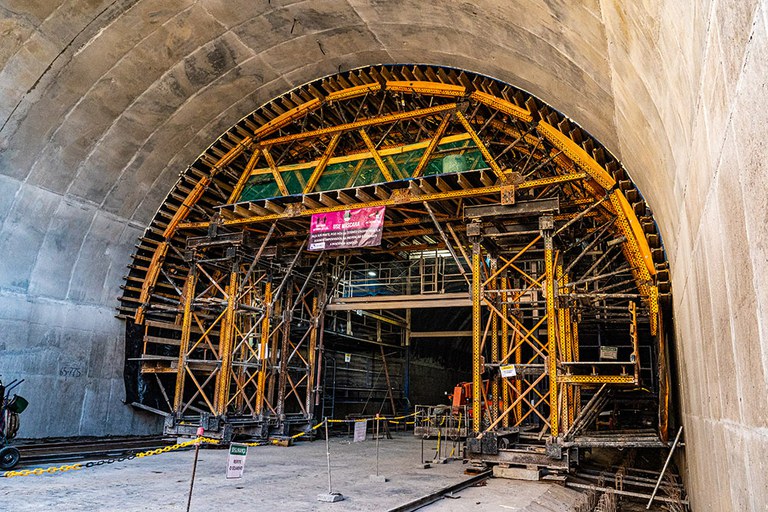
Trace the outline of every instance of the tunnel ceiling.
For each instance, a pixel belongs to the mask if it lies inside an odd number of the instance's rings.
[[[613,106],[604,29],[599,21],[598,3],[573,5],[461,4],[453,14],[451,34],[444,29],[446,19],[438,12],[423,9],[421,3],[313,2],[165,2],[121,2],[10,4],[5,7],[14,36],[0,55],[2,96],[0,107],[0,166],[5,174],[146,225],[180,173],[203,148],[242,117],[281,93],[325,75],[367,64],[390,62],[432,62],[485,73],[529,90],[581,123],[616,153],[619,145],[613,124]],[[520,10],[528,11],[525,22],[510,22]]]

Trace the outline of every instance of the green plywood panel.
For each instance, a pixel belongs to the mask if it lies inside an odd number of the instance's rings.
[[[279,189],[271,174],[263,174],[261,175],[251,176],[247,182],[239,199],[238,202],[250,201],[278,196],[279,192]]]
[[[314,191],[329,191],[382,183],[387,182],[372,157],[366,159],[342,162],[329,165],[321,176]],[[424,176],[459,172],[489,167],[481,153],[467,140],[439,144],[422,174]],[[396,180],[407,179],[411,177],[425,151],[424,147],[408,151],[381,157]],[[253,176],[249,179],[239,199],[240,202],[275,197],[280,195],[279,190],[271,174],[267,173]],[[280,172],[291,195],[302,193],[306,183],[314,170],[314,166],[303,169],[296,169]]]
[[[306,168],[308,169],[294,170],[281,173],[283,179],[290,194],[293,195],[302,193],[314,169],[315,168]]]

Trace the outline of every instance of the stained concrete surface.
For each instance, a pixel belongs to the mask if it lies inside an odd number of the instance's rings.
[[[565,512],[573,510],[581,498],[580,494],[575,491],[565,487],[540,482],[520,481],[493,478],[488,480],[485,486],[471,487],[456,493],[453,498],[447,498],[423,508],[427,512],[455,512],[478,511],[522,512]]]
[[[184,168],[225,129],[272,97],[324,75],[368,64],[414,62],[454,66],[493,76],[526,89],[575,120],[621,158],[655,213],[671,264],[677,338],[678,386],[686,435],[685,474],[695,510],[763,512],[768,505],[768,261],[766,158],[768,78],[768,0],[656,0],[647,2],[492,0],[449,2],[338,0],[309,1],[135,0],[0,1],[0,340],[0,371],[5,379],[26,377],[32,405],[22,422],[22,436],[140,433],[158,429],[157,421],[133,414],[121,401],[122,325],[110,317],[133,244]],[[79,363],[80,378],[59,367],[67,362]]]
[[[288,448],[269,446],[251,448],[247,456],[243,478],[227,480],[225,474],[227,450],[201,449],[194,489],[191,511],[250,510],[310,511],[382,511],[408,502],[468,478],[460,461],[436,465],[429,469],[417,468],[421,452],[420,440],[406,434],[395,434],[394,440],[380,440],[380,473],[390,480],[386,483],[371,482],[368,475],[375,474],[375,442],[352,443],[346,438],[331,438],[332,481],[334,490],[346,496],[344,501],[332,504],[317,502],[317,495],[327,492],[326,454],[324,441],[302,442]],[[166,511],[185,510],[194,455],[194,451],[183,451],[65,473],[4,480],[0,490],[0,509],[18,512],[45,510],[91,511]],[[442,510],[567,512],[573,508],[583,495],[550,483],[497,480],[487,486],[465,491],[459,500],[444,500],[431,506],[428,510]],[[427,446],[434,452],[434,441]]]

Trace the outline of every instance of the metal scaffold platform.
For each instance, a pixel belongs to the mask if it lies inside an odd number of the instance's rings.
[[[166,434],[192,435],[202,421],[208,436],[228,438],[238,434],[266,437],[307,430],[334,407],[325,375],[338,369],[323,362],[335,344],[378,344],[387,384],[366,383],[394,413],[407,407],[407,390],[396,395],[384,351],[405,349],[415,343],[455,340],[471,377],[464,402],[439,411],[425,409],[422,415],[448,421],[452,434],[466,438],[466,457],[478,461],[568,468],[583,448],[664,446],[668,440],[669,380],[664,302],[669,296],[669,273],[651,212],[619,163],[581,128],[526,93],[486,77],[426,66],[382,66],[353,71],[304,86],[248,116],[221,138],[187,170],[141,240],[124,288],[120,311],[138,344],[132,355],[139,391],[135,405],[166,416]],[[316,215],[375,207],[385,209],[380,246],[322,251],[309,246],[310,220]],[[418,330],[416,320],[426,315],[436,318],[465,317],[469,328]],[[355,383],[338,384],[352,394]]]

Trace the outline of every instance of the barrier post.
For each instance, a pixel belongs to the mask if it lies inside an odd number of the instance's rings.
[[[380,416],[377,412],[376,419],[375,437],[376,445],[376,471],[375,475],[370,475],[369,479],[372,481],[379,482],[383,483],[389,481],[386,477],[379,475],[379,452],[380,434]]]
[[[332,491],[330,452],[328,420],[328,419],[327,416],[324,420],[325,424],[325,434],[327,462],[328,492],[323,494],[319,494],[317,498],[318,501],[332,503],[341,501],[345,499],[341,493]]]
[[[188,499],[186,510],[188,512],[190,511],[194,482],[196,474],[196,469],[198,461],[200,446],[200,439],[204,433],[204,427],[200,426],[197,430],[197,436],[198,440],[195,444],[195,454],[194,459]]]

